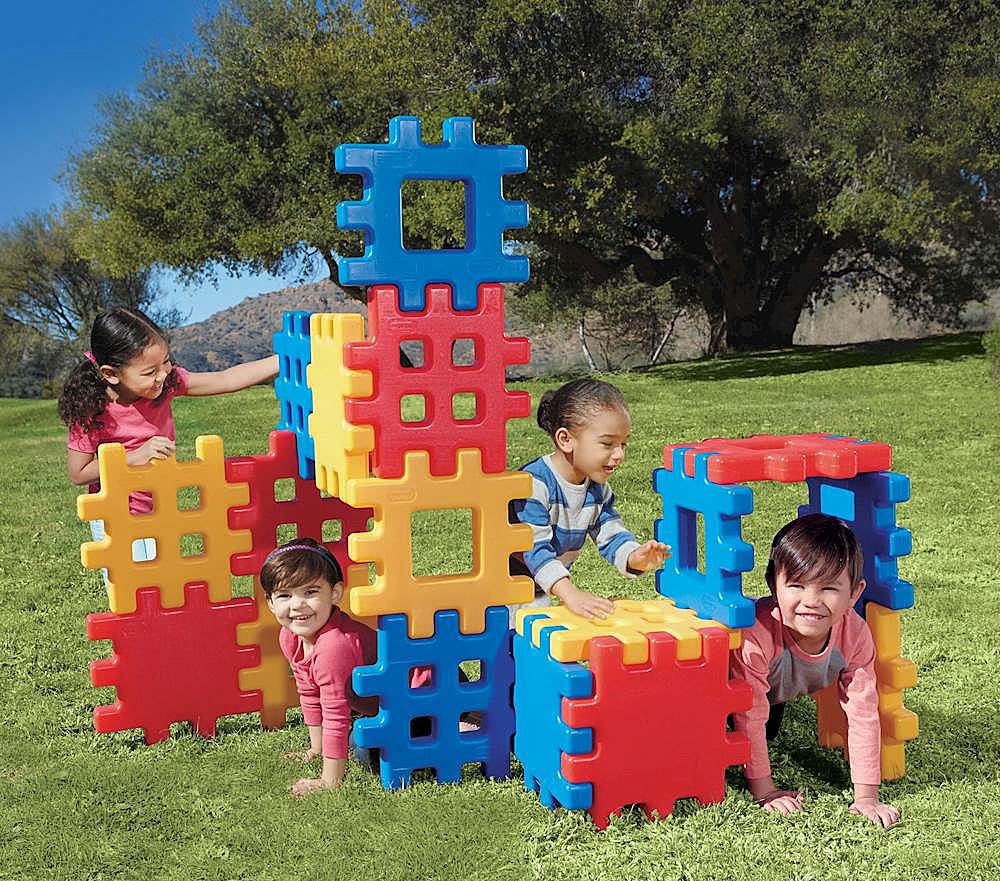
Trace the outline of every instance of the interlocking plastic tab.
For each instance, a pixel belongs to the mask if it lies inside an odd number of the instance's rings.
[[[309,432],[315,442],[316,486],[332,495],[343,498],[344,487],[349,481],[369,477],[370,454],[374,447],[374,434],[371,426],[353,426],[345,419],[345,402],[348,397],[369,397],[372,393],[372,376],[370,372],[347,369],[344,362],[345,344],[365,340],[363,317],[355,314],[313,314],[311,321],[312,360],[307,370],[307,381],[313,395],[313,411],[308,420]]]
[[[422,639],[409,639],[406,615],[381,616],[378,633],[378,662],[373,666],[356,668],[353,675],[354,691],[360,696],[378,695],[380,710],[376,717],[359,719],[355,724],[355,740],[360,747],[380,749],[382,783],[387,789],[408,785],[412,771],[423,768],[434,769],[438,782],[458,782],[464,763],[480,763],[487,778],[506,779],[509,775],[514,719],[511,689],[514,673],[506,607],[487,608],[483,632],[466,635],[459,630],[457,611],[437,611],[434,636]],[[458,674],[461,661],[479,660],[480,678],[463,683]],[[414,667],[430,667],[430,682],[419,688],[410,688],[410,673]],[[462,714],[478,714],[479,730],[462,732],[458,729]],[[414,719],[423,721],[424,730],[415,728]]]
[[[254,601],[244,597],[212,605],[204,584],[189,584],[185,589],[185,604],[175,608],[163,608],[156,588],[145,588],[137,592],[137,610],[127,614],[101,613],[87,616],[87,630],[90,640],[113,640],[114,656],[90,663],[91,682],[95,687],[115,686],[118,697],[113,705],[97,707],[94,712],[95,729],[101,733],[142,727],[148,745],[168,738],[171,723],[187,721],[203,737],[214,736],[218,718],[232,714],[256,712],[262,708],[261,692],[241,690],[238,680],[239,672],[260,662],[258,648],[236,645],[236,625],[253,620],[256,614]]]
[[[455,312],[448,285],[428,285],[426,306],[421,312],[400,312],[394,286],[375,286],[369,290],[369,340],[346,344],[344,360],[348,369],[371,374],[375,391],[370,398],[349,398],[344,409],[350,424],[372,426],[374,434],[373,474],[383,478],[398,478],[403,472],[403,456],[410,450],[428,451],[432,475],[454,475],[458,449],[480,448],[484,472],[500,472],[506,468],[506,420],[530,415],[530,393],[505,390],[506,366],[527,363],[531,354],[528,339],[504,336],[504,291],[501,285],[480,285],[479,306],[467,313]],[[404,341],[419,341],[423,348],[422,365],[412,368],[401,367],[399,354]],[[405,396],[421,396],[425,414],[419,421],[403,422],[400,407]],[[457,342],[471,339],[475,353],[471,364],[458,366],[453,362]],[[455,416],[456,396],[469,395],[475,404],[472,415]]]
[[[810,477],[851,478],[860,473],[883,470],[891,467],[892,452],[889,444],[825,434],[804,434],[800,435],[756,435],[740,439],[710,438],[696,444],[675,444],[664,448],[664,467],[669,471],[675,466],[674,450],[686,449],[684,464],[686,474],[695,475],[695,456],[707,452],[716,453],[708,462],[707,479],[715,483],[726,484],[768,480],[784,482],[800,482]]]
[[[195,460],[158,459],[141,466],[127,466],[125,448],[119,444],[102,444],[98,451],[101,491],[77,496],[77,513],[83,520],[103,519],[107,536],[100,541],[81,545],[81,562],[88,568],[106,568],[109,574],[107,587],[111,612],[126,613],[136,611],[136,591],[143,587],[158,586],[163,607],[176,608],[184,604],[184,586],[194,582],[207,583],[210,602],[223,602],[231,597],[229,557],[251,549],[251,533],[229,527],[228,508],[249,503],[249,489],[245,484],[226,482],[222,439],[216,436],[197,437]],[[156,540],[156,559],[139,562],[132,560],[132,541],[150,537]],[[147,514],[129,514],[128,494],[143,491],[152,493],[154,510]],[[181,510],[177,492],[191,485],[199,489],[199,506]],[[182,554],[182,536],[201,535],[202,553]]]
[[[345,144],[336,148],[335,163],[338,172],[363,176],[363,200],[341,202],[337,207],[337,222],[341,229],[364,231],[366,243],[363,257],[338,259],[339,282],[343,285],[393,284],[399,288],[402,311],[423,310],[425,284],[440,283],[451,285],[456,310],[476,308],[479,284],[528,281],[529,259],[505,252],[504,231],[528,226],[528,208],[526,202],[506,200],[503,195],[503,176],[527,171],[527,150],[522,146],[476,144],[473,119],[458,116],[444,120],[442,145],[422,142],[420,119],[401,115],[389,121],[388,144]],[[407,250],[403,247],[401,191],[404,181],[417,179],[453,180],[465,182],[465,248],[441,250]]]
[[[709,628],[723,628],[718,622],[698,618],[692,610],[678,608],[671,600],[664,598],[647,601],[615,600],[613,612],[604,619],[588,619],[574,613],[563,605],[544,609],[545,624],[558,628],[550,632],[549,650],[553,659],[563,662],[587,660],[594,639],[606,636],[613,637],[622,644],[624,664],[647,663],[649,643],[647,635],[652,632],[667,632],[676,639],[678,660],[692,660],[702,656],[702,632]],[[531,607],[516,611],[516,626],[518,633],[524,634],[524,620],[530,616],[533,621],[540,620],[539,610]],[[730,648],[739,648],[742,640],[742,631],[729,629]],[[537,647],[540,630],[536,626],[534,639]]]
[[[462,634],[483,631],[485,610],[490,606],[531,602],[535,585],[529,577],[509,574],[509,555],[532,547],[532,530],[529,525],[508,523],[508,503],[513,499],[526,497],[531,492],[531,476],[525,472],[486,474],[481,470],[481,450],[459,450],[456,474],[442,478],[430,474],[428,453],[421,451],[406,452],[403,478],[356,480],[347,484],[345,498],[349,505],[374,508],[375,525],[371,533],[351,535],[348,544],[350,556],[359,562],[375,562],[376,574],[374,585],[354,587],[350,597],[351,614],[361,616],[407,613],[411,639],[429,637],[434,631],[434,615],[438,610],[455,609],[460,614]],[[472,513],[472,572],[423,577],[413,576],[412,514],[419,510],[470,509]]]

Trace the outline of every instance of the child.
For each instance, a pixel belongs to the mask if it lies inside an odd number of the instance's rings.
[[[511,574],[532,576],[536,586],[535,600],[526,606],[549,606],[553,595],[572,611],[587,618],[604,618],[613,611],[612,601],[575,587],[568,572],[590,534],[602,555],[625,575],[636,575],[659,567],[667,555],[668,546],[653,540],[640,545],[635,536],[627,530],[614,506],[614,496],[607,481],[623,460],[631,425],[627,408],[620,390],[605,382],[579,378],[543,395],[537,410],[538,425],[553,439],[554,451],[521,467],[534,477],[530,498],[512,502],[512,515],[533,527],[535,541],[531,550],[511,556]],[[511,627],[517,607],[511,606]]]
[[[293,795],[300,797],[316,790],[339,787],[345,775],[352,707],[364,715],[373,715],[377,710],[377,698],[357,698],[351,687],[351,676],[355,666],[375,664],[376,658],[376,634],[368,627],[352,619],[337,607],[344,593],[342,569],[331,552],[311,538],[299,538],[278,548],[269,555],[261,569],[260,582],[270,609],[281,626],[279,640],[282,651],[288,659],[294,675],[305,722],[309,729],[310,748],[300,756],[305,762],[322,754],[323,766],[320,778],[301,778],[290,788]]]
[[[237,391],[277,376],[278,360],[276,355],[216,372],[191,373],[171,363],[166,337],[157,325],[139,311],[119,308],[98,315],[91,330],[91,349],[68,377],[59,399],[59,415],[68,428],[68,476],[75,485],[88,484],[90,493],[99,490],[97,450],[101,443],[120,442],[126,447],[126,463],[137,466],[168,457],[175,452],[175,433],[170,400],[179,395],[205,396]],[[129,508],[134,515],[154,510],[151,493],[130,493]],[[134,560],[155,559],[155,541],[142,538],[133,544]],[[103,521],[91,521],[92,538],[98,540],[104,536]]]
[[[371,628],[353,619],[337,607],[344,594],[342,569],[328,549],[311,538],[298,538],[276,549],[266,558],[259,578],[269,606],[282,628],[278,641],[292,668],[310,738],[310,749],[296,756],[306,762],[322,754],[323,764],[320,778],[302,778],[291,787],[292,794],[300,797],[316,790],[340,787],[346,770],[352,709],[363,715],[373,715],[379,710],[376,697],[357,697],[350,682],[354,668],[377,663],[377,635]],[[431,685],[434,671],[429,667],[414,667],[409,676],[411,689]],[[413,719],[413,736],[429,736],[433,731],[428,718]],[[475,732],[479,726],[465,713],[458,726],[461,732]],[[469,681],[463,672],[459,671],[459,681]],[[361,760],[361,750],[354,750]]]
[[[847,717],[847,743],[855,798],[850,810],[886,828],[899,821],[899,810],[879,801],[880,767],[880,725],[874,664],[876,651],[869,629],[853,608],[865,587],[862,550],[852,531],[837,519],[823,514],[808,514],[787,524],[775,536],[765,577],[772,595],[756,600],[756,623],[745,632],[742,647],[731,654],[732,678],[750,683],[754,694],[751,710],[734,715],[734,729],[747,732],[750,743],[750,759],[744,770],[753,796],[765,810],[786,814],[803,810],[803,793],[778,789],[772,779],[766,741],[776,736],[785,702],[799,695],[812,693],[838,681],[841,702]]]

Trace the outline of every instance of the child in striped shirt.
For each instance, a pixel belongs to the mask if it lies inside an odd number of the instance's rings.
[[[634,576],[660,567],[669,548],[657,540],[640,544],[617,513],[608,479],[622,462],[631,426],[628,410],[621,392],[611,384],[591,379],[577,379],[545,394],[538,405],[537,422],[553,441],[553,451],[521,467],[534,477],[531,497],[511,503],[512,517],[533,527],[534,539],[532,550],[511,556],[511,574],[529,575],[535,580],[536,599],[525,606],[542,607],[550,605],[554,595],[571,611],[588,618],[604,618],[614,609],[611,601],[576,587],[568,573],[589,535],[603,557],[625,575]],[[515,610],[524,606],[511,606],[511,626]]]

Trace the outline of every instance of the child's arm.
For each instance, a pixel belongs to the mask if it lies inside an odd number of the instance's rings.
[[[553,531],[547,504],[547,490],[536,478],[534,492],[544,494],[544,498],[533,496],[522,501],[516,500],[512,507],[519,521],[531,525],[533,530],[533,546],[524,556],[524,562],[536,583],[547,593],[556,596],[572,612],[588,618],[603,618],[612,612],[614,607],[612,601],[580,589],[573,584],[568,570],[558,558],[553,541]]]
[[[187,396],[205,396],[223,394],[238,391],[274,378],[279,370],[278,355],[273,355],[262,359],[245,363],[220,371],[193,373],[188,374]]]
[[[68,449],[67,468],[69,480],[76,485],[87,485],[99,481],[99,465],[97,453]],[[175,453],[175,443],[168,438],[161,436],[154,436],[137,448],[126,452],[126,464],[131,465],[143,465],[154,459],[165,459]]]
[[[884,828],[894,825],[900,818],[900,811],[895,807],[881,802],[879,798],[879,786],[881,779],[881,726],[878,708],[878,696],[875,669],[875,647],[867,626],[858,616],[849,613],[843,632],[843,652],[848,661],[848,667],[840,676],[839,686],[841,703],[847,718],[847,753],[849,757],[855,798],[851,806],[851,812],[865,817]]]
[[[770,709],[768,671],[775,652],[774,641],[764,625],[757,621],[751,628],[745,631],[742,646],[730,654],[730,672],[733,680],[747,682],[751,687],[753,697],[750,710],[733,714],[734,729],[747,735],[750,746],[750,755],[745,767],[745,776],[754,799],[764,810],[786,814],[802,810],[804,798],[799,791],[778,789],[772,777],[765,728]]]

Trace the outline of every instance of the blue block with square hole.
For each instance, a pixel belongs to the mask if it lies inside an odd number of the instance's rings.
[[[852,528],[864,551],[864,574],[866,588],[857,606],[857,611],[863,615],[865,602],[875,602],[892,610],[910,609],[914,603],[913,584],[899,578],[897,559],[912,552],[912,533],[896,524],[896,504],[909,500],[910,484],[907,475],[893,472],[861,473],[851,479],[807,478],[809,502],[798,509],[798,514],[824,513],[841,519]]]
[[[378,660],[375,665],[355,668],[352,682],[358,696],[378,696],[380,710],[375,717],[357,719],[353,727],[357,746],[380,750],[382,783],[386,790],[406,786],[416,769],[433,769],[438,782],[459,782],[464,764],[480,763],[487,778],[504,779],[509,777],[514,718],[512,695],[514,668],[510,645],[509,614],[506,607],[491,607],[486,610],[486,629],[480,634],[461,634],[457,610],[436,611],[433,637],[410,639],[406,614],[381,615],[378,626]],[[410,674],[414,667],[431,667],[431,683],[419,688],[410,688]],[[480,661],[480,679],[462,682],[458,673],[462,661]],[[461,715],[472,712],[481,716],[479,731],[459,732]]]
[[[356,258],[338,258],[339,281],[343,285],[391,284],[398,286],[401,310],[420,311],[425,307],[425,285],[432,283],[451,284],[454,309],[471,310],[478,306],[478,288],[481,283],[521,282],[529,280],[529,262],[526,257],[505,253],[504,230],[528,226],[528,203],[503,198],[503,176],[527,171],[527,152],[525,146],[476,144],[472,118],[452,117],[443,122],[443,144],[423,144],[419,118],[402,116],[390,119],[388,144],[346,144],[336,147],[335,164],[338,172],[363,176],[363,198],[359,201],[345,201],[337,205],[337,222],[341,229],[362,231],[365,236],[365,254]],[[408,250],[403,246],[402,187],[405,181],[422,179],[462,181],[465,185],[465,246],[460,249],[432,250]]]
[[[677,448],[672,455],[672,470],[660,468],[653,471],[653,487],[662,497],[663,517],[654,522],[654,538],[671,546],[672,554],[656,574],[656,587],[660,593],[674,600],[678,607],[693,609],[699,617],[718,621],[729,627],[748,627],[754,623],[755,607],[753,599],[744,596],[742,590],[742,574],[753,569],[753,547],[742,539],[742,517],[753,511],[753,493],[749,487],[735,484],[716,484],[707,479],[707,462],[714,452],[695,455],[694,476],[685,474],[684,456],[687,448]],[[704,526],[704,572],[699,570],[699,543],[697,517],[701,514]]]
[[[275,428],[293,432],[296,437],[299,476],[303,479],[315,479],[314,442],[308,431],[308,419],[313,407],[312,393],[306,382],[306,369],[311,361],[310,311],[288,311],[283,314],[282,330],[273,335],[273,348],[279,359],[279,371],[274,387],[280,408],[279,422]]]
[[[542,805],[551,809],[560,806],[572,810],[582,810],[591,807],[593,799],[592,783],[569,783],[561,772],[562,754],[577,755],[593,751],[593,728],[570,728],[562,719],[562,698],[591,698],[594,693],[593,675],[582,664],[559,662],[550,656],[550,641],[552,633],[566,628],[545,623],[551,620],[544,614],[526,616],[523,622],[523,635],[514,634],[513,647],[515,669],[514,698],[516,725],[514,752],[524,769],[524,783],[526,791],[537,791]],[[539,646],[534,646],[533,637],[537,631]]]

